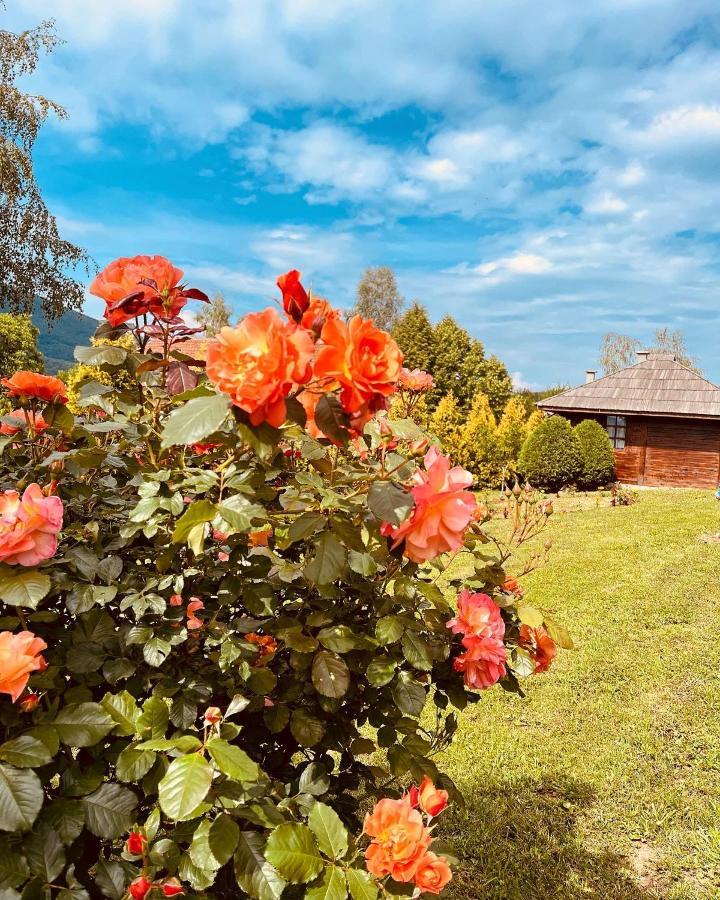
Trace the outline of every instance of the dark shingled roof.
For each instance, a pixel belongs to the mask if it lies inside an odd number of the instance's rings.
[[[672,354],[656,353],[620,371],[537,402],[537,407],[548,412],[579,412],[617,414],[629,413],[701,418],[720,418],[720,388],[675,360]]]

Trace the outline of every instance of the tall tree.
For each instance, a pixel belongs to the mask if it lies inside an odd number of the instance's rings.
[[[44,314],[49,319],[57,317],[64,309],[81,307],[84,294],[81,284],[69,274],[80,266],[88,269],[88,257],[83,250],[60,237],[55,218],[46,207],[34,175],[32,154],[38,132],[51,113],[63,119],[66,114],[64,108],[44,97],[25,93],[15,84],[36,70],[41,53],[52,53],[58,42],[52,23],[46,22],[36,28],[17,34],[0,29],[0,281],[3,305],[14,312],[31,313],[35,297],[40,298]]]
[[[396,323],[404,305],[404,300],[398,289],[394,273],[392,269],[386,266],[366,268],[358,285],[355,305],[351,313],[362,315],[365,318],[372,319],[379,328],[391,331]]]
[[[600,361],[604,374],[611,374],[636,362],[636,351],[641,349],[643,345],[639,339],[626,335],[611,332],[604,334],[600,349]],[[673,354],[678,362],[701,374],[702,370],[697,365],[697,360],[689,354],[684,335],[680,330],[671,331],[666,327],[655,329],[653,341],[648,350],[658,352],[669,352]]]
[[[491,407],[496,416],[500,416],[513,393],[512,379],[504,363],[493,355],[485,359],[478,373],[474,385],[476,390],[484,393],[488,398]]]
[[[8,377],[18,370],[28,370],[38,372],[42,372],[44,368],[44,361],[42,353],[37,349],[37,339],[40,331],[32,325],[30,316],[5,313],[0,313],[0,377]],[[0,415],[10,411],[11,406],[4,395],[0,399]]]
[[[230,325],[233,310],[227,304],[222,293],[218,292],[214,297],[210,304],[204,304],[198,312],[196,317],[199,326],[204,328],[207,337],[214,337],[222,328]]]
[[[398,319],[392,331],[392,335],[404,354],[406,367],[411,370],[418,368],[433,373],[435,358],[434,335],[433,328],[425,308],[415,300],[411,305]]]
[[[435,361],[432,373],[436,386],[432,396],[436,399],[451,393],[455,395],[461,406],[467,401],[465,381],[466,377],[465,362],[472,348],[471,338],[465,329],[460,326],[452,316],[446,315],[434,328],[434,339]]]

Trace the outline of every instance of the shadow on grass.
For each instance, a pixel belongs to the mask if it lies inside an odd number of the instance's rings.
[[[438,837],[447,838],[453,845],[461,861],[447,895],[455,900],[605,900],[650,900],[663,896],[649,887],[643,889],[627,872],[628,861],[619,854],[587,849],[576,832],[578,816],[593,803],[593,791],[588,785],[560,776],[548,775],[541,780],[525,779],[481,785],[465,792],[469,804],[464,812],[447,813]]]

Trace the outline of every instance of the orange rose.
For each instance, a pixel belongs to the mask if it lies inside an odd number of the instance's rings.
[[[502,585],[502,589],[508,592],[516,594],[518,596],[522,596],[523,591],[519,583],[515,577],[507,577]]]
[[[257,425],[266,422],[278,428],[286,419],[285,398],[296,386],[305,382],[310,374],[310,363],[314,350],[313,340],[305,330],[283,320],[273,308],[249,314],[234,328],[224,327],[208,346],[206,374],[219,390],[228,394],[234,404],[249,414],[251,424]]]
[[[272,534],[272,527],[266,527],[268,528],[249,532],[248,535],[248,542],[251,547],[267,547],[269,543],[269,540]]]
[[[413,808],[407,796],[399,800],[384,798],[377,803],[372,812],[366,815],[363,830],[372,840],[365,853],[367,870],[378,879],[390,874],[394,880],[407,883],[414,879],[420,860],[425,854],[431,841],[430,830],[425,826],[421,813]]]
[[[61,530],[63,521],[63,504],[61,498],[54,496],[46,497],[38,484],[33,483],[26,488],[22,496],[17,491],[7,491],[0,495],[0,562],[10,565],[34,566],[54,555],[57,549],[57,534]]]
[[[411,371],[406,368],[402,368],[400,374],[399,382],[402,387],[407,390],[418,393],[430,390],[434,387],[434,380],[430,374],[420,369],[415,369]]]
[[[258,650],[258,665],[263,665],[265,658],[275,653],[278,645],[274,638],[268,635],[262,635],[258,633],[249,633],[245,635],[245,640],[257,646]]]
[[[349,413],[358,413],[369,406],[377,410],[378,399],[392,395],[395,391],[402,367],[403,355],[396,343],[388,333],[377,328],[372,322],[356,315],[347,324],[339,318],[331,318],[326,321],[321,332],[322,345],[318,352],[314,367],[314,377],[340,386],[340,399],[345,410]]]
[[[14,409],[8,416],[17,421],[17,425],[6,423],[0,423],[0,434],[12,436],[18,434],[23,428],[27,427],[37,435],[46,430],[49,426],[40,413],[34,414],[31,410],[25,411],[21,409]]]
[[[309,306],[303,314],[300,323],[303,327],[319,335],[322,331],[323,326],[328,319],[339,317],[339,312],[333,308],[327,299],[310,295]]]
[[[196,616],[195,613],[200,610],[204,609],[204,603],[198,597],[191,597],[186,610],[187,616],[186,626],[188,630],[197,630],[203,627],[203,620]]]
[[[282,293],[283,307],[289,318],[295,322],[300,322],[304,313],[308,308],[310,301],[308,294],[300,282],[301,273],[294,269],[278,277],[276,282]]]
[[[4,378],[1,382],[11,397],[19,397],[23,399],[37,399],[42,401],[66,404],[68,399],[66,386],[60,379],[50,376],[28,371],[17,371],[9,378]]]
[[[425,775],[418,791],[418,801],[422,810],[432,818],[438,815],[447,807],[449,796],[447,791],[436,788],[429,777]]]
[[[385,530],[394,538],[394,548],[405,542],[404,555],[417,563],[432,559],[449,550],[457,550],[462,546],[465,531],[473,519],[477,503],[475,496],[467,489],[472,485],[473,475],[459,467],[451,467],[449,457],[444,456],[434,447],[430,447],[424,458],[425,470],[417,469],[413,477],[414,485],[411,491],[414,501],[414,505],[407,520],[397,527],[389,527]]]
[[[30,674],[35,671],[43,671],[46,667],[45,659],[39,654],[48,647],[45,642],[27,630],[15,634],[5,631],[0,633],[0,693],[9,694],[15,703],[23,692],[28,682]]]
[[[556,644],[547,632],[544,626],[533,628],[523,623],[520,627],[520,646],[529,650],[535,661],[535,674],[547,671],[557,654]]]
[[[439,894],[452,879],[452,872],[445,858],[428,851],[421,859],[418,865],[414,881],[417,888],[424,893]]]

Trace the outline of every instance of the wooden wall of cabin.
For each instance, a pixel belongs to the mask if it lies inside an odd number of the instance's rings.
[[[615,450],[616,476],[622,482],[655,486],[714,488],[720,483],[720,422],[653,416],[628,416],[626,427],[626,444],[623,450]],[[606,416],[568,413],[567,417],[573,425],[586,418],[594,418],[605,428]]]

